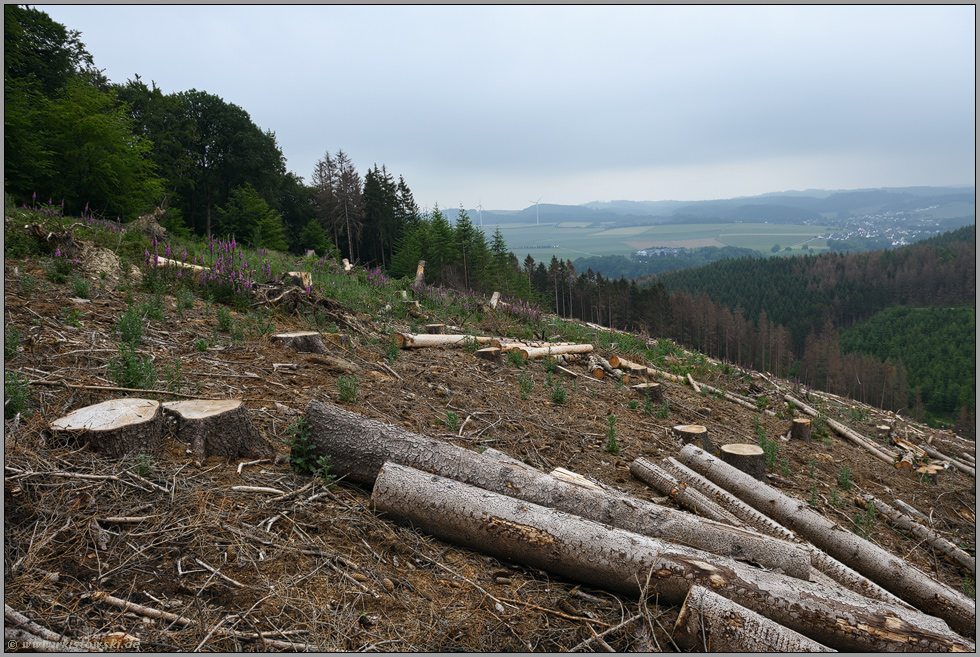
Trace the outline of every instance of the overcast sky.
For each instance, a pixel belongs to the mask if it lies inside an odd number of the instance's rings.
[[[198,88],[244,108],[259,127],[274,131],[291,170],[309,182],[315,162],[327,151],[345,150],[362,173],[376,163],[405,178],[421,206],[520,209],[534,202],[576,204],[597,200],[701,200],[807,188],[842,189],[887,186],[967,184],[975,183],[975,6],[533,6],[36,6],[75,31],[113,83],[139,76],[168,93]]]

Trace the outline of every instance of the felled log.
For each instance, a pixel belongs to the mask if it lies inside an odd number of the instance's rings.
[[[594,351],[594,346],[590,344],[579,344],[577,345],[554,346],[540,347],[520,347],[525,359],[534,360],[556,355],[573,353],[578,354],[586,354]]]
[[[231,459],[240,458],[268,458],[274,454],[274,450],[261,436],[252,422],[242,400],[187,400],[163,403],[164,413],[175,418],[177,425],[177,434],[180,439],[191,444],[195,458],[202,459],[215,456]]]
[[[914,461],[914,456],[912,452],[908,451],[902,453],[900,458],[895,462],[895,467],[898,469],[912,469]]]
[[[637,458],[629,466],[631,474],[636,478],[673,499],[683,506],[706,518],[737,527],[744,527],[743,523],[730,513],[708,499],[700,492],[675,479],[672,475],[653,463],[643,458]]]
[[[331,472],[351,482],[372,485],[384,461],[391,461],[517,498],[577,515],[633,532],[666,539],[720,554],[761,564],[805,580],[809,573],[809,559],[805,552],[784,541],[775,541],[754,531],[739,529],[613,491],[583,487],[548,475],[530,467],[486,458],[473,451],[360,416],[333,404],[311,400],[306,409],[309,439],[316,455],[330,455]]]
[[[303,332],[286,333],[271,336],[272,342],[278,342],[300,353],[313,353],[322,354],[328,351],[319,332],[311,331],[305,331]]]
[[[799,633],[783,626],[733,601],[721,596],[702,586],[696,585],[691,587],[678,616],[672,634],[673,641],[680,647],[686,650],[700,649],[705,652],[751,652],[762,653],[837,652]]]
[[[760,481],[766,481],[766,472],[765,451],[757,445],[747,444],[727,444],[720,447],[720,456],[721,460]]]
[[[863,493],[858,500],[863,509],[869,504],[885,517],[888,522],[896,528],[909,533],[923,541],[931,547],[942,553],[974,574],[976,574],[976,557],[970,555],[932,530],[920,524],[908,516],[900,512],[869,494]]]
[[[946,461],[956,468],[972,477],[976,478],[976,473],[975,469],[965,465],[954,459],[945,455],[934,448],[930,445],[926,445],[922,448],[930,458],[940,460]]]
[[[927,458],[927,453],[921,448],[907,441],[897,437],[893,437],[892,442],[893,444],[899,447],[906,453],[911,453],[914,459],[921,460]]]
[[[444,334],[438,335],[405,333],[397,332],[392,334],[392,341],[402,349],[413,348],[454,345],[459,346],[463,346],[472,340],[477,342],[477,344],[490,344],[491,338],[487,337],[456,334]]]
[[[355,374],[361,371],[362,368],[357,364],[340,357],[334,356],[328,353],[324,353],[309,357],[307,361],[310,365],[324,367],[331,371],[346,374]]]
[[[704,390],[711,393],[721,395],[726,399],[732,402],[754,411],[758,411],[760,406],[751,400],[727,391],[719,389],[701,382],[700,387]],[[774,411],[767,409],[763,413],[772,416],[776,415]]]
[[[765,483],[756,480],[718,459],[689,444],[680,451],[679,460],[752,506],[792,529],[829,554],[848,563],[855,569],[922,611],[946,620],[954,630],[969,635],[976,631],[975,603],[964,595],[936,581],[907,562],[830,521],[798,500],[790,497]]]
[[[617,368],[612,367],[609,361],[594,353],[590,353],[586,361],[585,367],[596,379],[603,379],[607,376],[617,381],[622,378],[623,374],[622,370]]]
[[[663,603],[680,604],[694,584],[706,587],[814,640],[839,649],[885,651],[973,650],[974,644],[950,631],[945,623],[919,612],[872,601],[844,589],[835,589],[781,575],[712,554],[614,528],[576,516],[389,462],[384,464],[371,494],[374,508],[391,519],[408,524],[443,541],[475,549],[510,563],[521,563],[608,590],[638,597],[649,576],[651,592]]]
[[[160,450],[162,438],[162,414],[160,402],[152,400],[133,398],[123,398],[108,401],[78,409],[52,422],[48,427],[56,439],[68,439],[82,444],[87,442],[93,450],[111,457],[119,457],[129,454],[154,454]]]
[[[801,441],[807,443],[811,443],[811,429],[812,425],[811,420],[804,418],[794,418],[791,425],[790,438],[794,441]]]
[[[884,462],[893,465],[898,455],[875,445],[858,434],[836,421],[828,418],[826,423],[839,434],[845,437],[872,454]],[[787,394],[783,396],[785,400],[793,404],[812,417],[817,417],[818,413],[809,406]]]
[[[748,526],[767,535],[800,544],[800,548],[808,552],[811,559],[811,581],[817,581],[822,578],[814,577],[815,572],[821,573],[839,585],[873,599],[911,608],[908,604],[888,591],[813,545],[804,541],[791,531],[765,514],[748,505],[684,465],[674,458],[668,458],[661,462],[660,466],[679,481],[697,490]]]

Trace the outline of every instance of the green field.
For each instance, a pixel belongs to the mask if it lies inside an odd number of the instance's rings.
[[[562,259],[575,259],[583,256],[630,255],[640,249],[660,246],[673,247],[732,246],[757,250],[762,254],[770,255],[773,246],[792,247],[790,252],[780,250],[780,254],[801,253],[803,244],[808,244],[811,253],[826,250],[826,240],[813,238],[828,232],[828,227],[791,224],[734,223],[704,224],[663,224],[615,228],[612,224],[606,224],[605,229],[580,222],[537,224],[501,224],[500,228],[510,250],[521,260],[529,253],[537,261],[548,261],[554,255]],[[483,228],[489,236],[496,227],[488,225]]]

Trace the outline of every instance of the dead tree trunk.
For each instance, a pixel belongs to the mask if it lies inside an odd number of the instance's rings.
[[[870,503],[884,516],[888,522],[900,530],[905,531],[922,540],[930,546],[946,555],[975,575],[976,571],[976,558],[970,555],[932,530],[922,525],[883,502],[868,494],[864,494],[859,498],[863,507]]]
[[[795,631],[778,624],[767,618],[703,587],[697,585],[691,587],[678,616],[671,636],[678,646],[686,650],[699,649],[704,652],[750,652],[763,653],[836,652],[831,649]]]
[[[481,551],[506,561],[525,564],[609,590],[638,596],[649,577],[650,589],[664,603],[681,604],[693,584],[703,586],[777,622],[832,647],[851,650],[884,651],[974,650],[973,644],[952,632],[943,622],[916,611],[874,602],[854,593],[780,575],[700,551],[596,523],[580,517],[389,462],[385,463],[373,489],[372,502],[378,511],[443,540]]]
[[[676,478],[701,492],[708,499],[715,502],[751,528],[773,537],[797,543],[810,554],[812,569],[828,577],[838,584],[867,597],[877,600],[911,608],[907,603],[813,545],[802,540],[791,531],[764,514],[751,507],[673,458],[668,458],[660,464],[663,469]],[[811,572],[811,582],[815,580]]]
[[[335,405],[313,400],[306,409],[311,441],[318,454],[330,455],[331,472],[357,483],[372,485],[384,461],[391,461],[507,495],[641,534],[657,537],[765,566],[802,579],[808,579],[810,566],[808,554],[785,541],[776,541],[750,530],[739,529],[608,490],[585,488],[551,476],[527,466],[499,462],[472,451],[357,415]]]
[[[846,530],[809,508],[799,500],[791,498],[768,485],[751,478],[720,460],[691,445],[681,450],[679,460],[752,506],[786,525],[829,554],[853,565],[855,569],[921,610],[946,620],[956,631],[969,635],[976,631],[975,603],[964,595],[934,580],[898,557]]]
[[[176,419],[178,437],[183,441],[190,443],[195,457],[199,459],[215,456],[231,459],[240,458],[263,458],[273,456],[274,450],[261,436],[252,422],[242,400],[188,400],[163,403],[164,412]]]
[[[790,436],[792,441],[801,441],[807,443],[811,443],[811,420],[804,418],[795,418],[792,422]]]
[[[66,439],[82,444],[87,442],[93,450],[111,457],[119,457],[129,454],[145,453],[149,455],[159,452],[162,440],[162,414],[160,402],[152,400],[133,398],[123,398],[108,401],[78,409],[52,422],[49,427],[55,439]]]
[[[747,444],[727,444],[720,447],[720,459],[730,465],[760,481],[765,481],[766,470],[765,453],[763,449],[757,445]]]
[[[327,349],[323,342],[320,332],[308,332],[302,332],[279,334],[271,337],[272,342],[280,342],[284,345],[300,353],[327,353]]]

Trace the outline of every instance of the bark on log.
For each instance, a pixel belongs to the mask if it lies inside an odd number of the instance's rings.
[[[970,555],[934,531],[918,523],[908,516],[900,512],[869,494],[861,494],[862,509],[868,504],[872,504],[876,510],[882,514],[890,524],[901,530],[905,531],[922,540],[931,547],[946,555],[975,575],[976,571],[976,558]]]
[[[809,573],[809,556],[796,546],[761,535],[753,531],[739,529],[613,491],[585,488],[550,476],[531,467],[495,461],[469,450],[364,417],[332,404],[311,400],[306,410],[311,442],[317,455],[330,455],[331,472],[356,483],[373,484],[384,462],[392,461],[499,493],[570,513],[633,532],[657,537],[759,564],[805,580]]]
[[[882,448],[876,446],[853,431],[836,421],[831,419],[827,419],[827,424],[838,433],[847,438],[889,465],[894,465],[896,459],[898,455]],[[782,397],[787,401],[793,404],[812,417],[818,417],[817,411],[800,401],[787,394]]]
[[[183,441],[190,443],[195,457],[202,460],[214,456],[230,459],[243,458],[268,458],[274,454],[273,448],[262,437],[253,424],[242,400],[188,400],[163,403],[164,413],[175,418],[177,425],[177,435]]]
[[[760,481],[766,481],[766,472],[765,453],[763,449],[757,445],[747,444],[727,444],[720,447],[720,456],[721,460]]]
[[[396,332],[392,336],[392,340],[401,348],[414,348],[440,346],[452,345],[459,346],[464,346],[471,340],[475,341],[479,344],[490,344],[491,338],[487,337],[456,334],[447,334],[437,335],[423,334],[401,333]]]
[[[630,471],[633,476],[673,499],[679,504],[704,517],[736,527],[744,528],[744,524],[733,515],[712,502],[701,493],[676,479],[670,474],[655,464],[643,458],[637,458],[630,465]]]
[[[764,483],[751,478],[720,460],[689,444],[680,451],[679,460],[752,506],[786,525],[829,554],[850,564],[858,571],[922,611],[946,620],[954,630],[971,636],[976,630],[975,603],[964,595],[934,580],[905,561],[830,521],[798,500],[790,497]]]
[[[389,517],[435,536],[439,539],[484,552],[505,561],[525,564],[609,590],[639,596],[648,577],[651,590],[662,603],[681,604],[693,584],[704,586],[814,640],[839,649],[885,651],[974,650],[973,643],[956,635],[941,621],[918,612],[874,601],[842,589],[835,589],[769,572],[718,556],[607,526],[550,508],[512,498],[390,462],[384,464],[373,490],[372,500],[375,508]]]
[[[795,418],[792,422],[790,436],[792,441],[801,441],[806,443],[810,443],[812,434],[811,430],[812,426],[811,420],[804,418]]]
[[[671,637],[677,645],[686,650],[699,649],[704,652],[765,652],[788,653],[811,652],[837,652],[832,649],[713,592],[709,589],[696,585],[691,587],[678,616]]]
[[[631,388],[638,397],[645,398],[649,397],[652,403],[657,404],[661,404],[663,401],[662,385],[658,383],[644,383],[631,386]]]
[[[83,444],[87,441],[93,450],[111,457],[121,457],[127,454],[145,453],[149,455],[159,452],[162,440],[162,412],[160,403],[153,400],[134,398],[122,398],[108,401],[78,409],[52,422],[48,427],[56,439],[67,439]]]
[[[580,344],[578,345],[555,346],[539,347],[521,347],[519,348],[524,354],[525,359],[532,360],[569,353],[584,354],[594,351],[594,346],[590,344]]]
[[[815,546],[802,540],[794,533],[768,516],[758,511],[695,472],[673,458],[668,458],[660,464],[663,469],[681,481],[696,489],[709,499],[716,502],[748,526],[770,536],[797,543],[810,554],[812,570],[816,570],[847,589],[873,599],[911,608],[908,604],[888,591],[829,555]],[[811,570],[811,582],[815,580]]]
[[[328,351],[319,332],[307,331],[274,335],[270,338],[274,342],[280,342],[284,345],[300,353],[313,353],[322,354]]]

